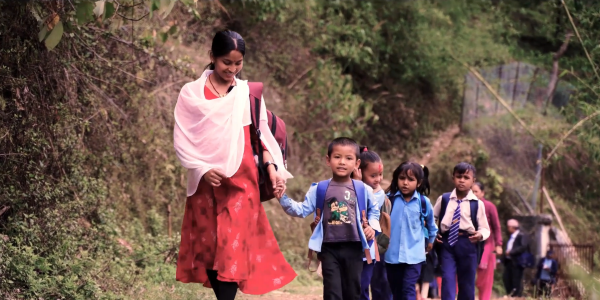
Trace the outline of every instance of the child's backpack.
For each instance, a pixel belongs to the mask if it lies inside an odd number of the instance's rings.
[[[380,256],[384,256],[386,251],[389,246],[389,239],[391,235],[391,216],[390,218],[392,206],[391,202],[386,195],[384,198],[384,203],[381,208],[380,213],[380,217],[379,221],[381,229],[382,230],[380,234],[376,236],[376,240],[379,251]]]
[[[274,198],[274,193],[270,179],[265,169],[262,154],[264,150],[262,142],[260,141],[261,133],[259,128],[260,120],[261,103],[263,88],[263,82],[247,82],[250,90],[249,94],[251,113],[252,123],[255,130],[253,134],[257,142],[252,145],[253,151],[258,165],[259,175],[259,186],[261,202],[267,201]],[[287,169],[287,160],[288,148],[286,127],[285,122],[270,111],[267,110],[268,125],[280,148],[283,157],[284,165],[283,167]]]
[[[393,204],[386,196],[384,205],[382,207],[380,217],[380,224],[382,231],[376,238],[379,250],[380,256],[384,256],[389,246],[389,240],[391,236],[391,213],[393,208]],[[426,199],[420,194],[421,215],[420,218],[424,233],[425,231],[425,219],[427,212]],[[382,217],[387,218],[386,225],[382,224]],[[385,228],[383,227],[387,227],[387,234]]]
[[[318,183],[316,194],[316,204],[315,217],[314,221],[310,225],[312,233],[320,221],[323,213],[326,193],[331,180],[329,178],[328,180],[324,180]],[[365,194],[365,187],[364,182],[352,179],[353,184],[357,198],[359,209],[361,214],[362,226],[368,225],[368,221],[366,215],[366,200],[364,196]],[[310,270],[310,266],[313,255],[313,250],[309,249],[308,254],[308,269],[314,273],[317,270]],[[370,265],[372,263],[372,259],[369,250],[365,248],[365,253],[367,261]],[[379,261],[379,254],[377,246],[375,249],[376,260]],[[374,241],[368,241],[370,247]]]
[[[477,217],[479,205],[479,200],[469,200],[470,204],[471,218],[473,225],[476,231],[478,230],[478,221]],[[440,227],[441,221],[444,217],[448,203],[449,203],[451,193],[444,193],[442,196],[442,200],[440,212],[438,219],[438,228],[442,228]],[[479,265],[481,260],[484,248],[484,241],[480,241],[476,244],[477,250],[477,260]],[[441,251],[441,247],[436,247],[437,251]],[[437,253],[439,258],[440,253]]]

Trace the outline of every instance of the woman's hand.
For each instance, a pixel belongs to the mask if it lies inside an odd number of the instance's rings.
[[[217,187],[221,185],[221,181],[226,177],[220,170],[216,169],[211,169],[205,173],[203,177],[205,181],[206,181],[211,185],[214,187]]]
[[[276,191],[274,194],[277,199],[280,200],[283,196],[286,190],[286,186],[284,181],[280,181],[277,183],[277,187],[276,190],[281,190],[277,193]]]
[[[278,199],[281,198],[286,189],[285,182],[276,170],[274,165],[270,164],[267,168],[267,171],[269,175],[270,179],[270,180],[273,185],[274,194]]]
[[[496,246],[495,249],[496,254],[498,255],[502,255],[502,247],[500,246]]]

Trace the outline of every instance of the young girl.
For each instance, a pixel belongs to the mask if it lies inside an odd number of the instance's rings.
[[[432,250],[437,231],[431,204],[426,195],[429,194],[428,169],[413,162],[402,162],[394,172],[391,184],[387,191],[388,196],[392,203],[391,220],[391,233],[389,247],[385,254],[387,276],[394,299],[408,299],[412,300],[416,298],[416,292],[415,287],[421,272],[422,265],[426,260],[426,253]],[[425,233],[425,225],[427,230],[427,237]]]
[[[361,146],[360,158],[361,162],[359,167],[353,174],[354,179],[361,180],[366,184],[373,188],[375,198],[380,210],[387,199],[384,191],[380,185],[383,175],[383,166],[382,161],[376,152],[368,150],[366,146]],[[374,300],[391,300],[392,296],[385,270],[385,265],[382,261],[372,264],[368,264],[365,257],[363,260],[363,270],[361,276],[361,300],[369,300],[369,285],[371,285],[371,291]],[[373,243],[371,247],[375,247],[377,243]]]

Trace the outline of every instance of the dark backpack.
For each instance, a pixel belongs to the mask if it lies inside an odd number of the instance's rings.
[[[471,219],[474,227],[477,232],[479,226],[477,216],[479,204],[479,200],[470,200]],[[442,197],[442,201],[441,206],[440,213],[438,217],[438,228],[441,228],[440,224],[445,214],[447,206],[450,200],[451,193],[445,193]],[[476,243],[477,251],[477,260],[479,265],[481,260],[484,247],[484,240]],[[438,251],[442,248],[441,247],[437,247]],[[439,258],[440,253],[437,253]]]
[[[270,179],[265,169],[262,154],[264,150],[262,142],[260,141],[261,133],[259,128],[260,118],[261,103],[263,88],[263,82],[248,82],[251,114],[252,122],[254,130],[252,139],[256,141],[252,146],[253,152],[257,159],[259,174],[259,182],[260,198],[261,202],[267,201],[274,198],[274,193]],[[270,111],[267,110],[268,125],[280,148],[283,157],[284,165],[283,167],[287,169],[287,160],[288,148],[286,127],[285,122]]]
[[[523,268],[533,268],[535,265],[535,259],[533,255],[528,251],[530,250],[527,250],[517,257],[517,263]]]

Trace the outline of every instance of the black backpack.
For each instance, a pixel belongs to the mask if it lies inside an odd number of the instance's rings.
[[[479,204],[479,200],[469,200],[470,204],[471,215],[471,219],[474,227],[477,232],[479,227],[477,217]],[[440,212],[438,219],[438,228],[441,228],[440,224],[445,214],[447,206],[449,202],[451,193],[444,193],[442,196],[442,200]],[[482,258],[484,247],[484,241],[480,241],[476,243],[477,251],[477,260],[479,265]],[[440,252],[441,247],[437,246],[436,251]],[[439,258],[440,253],[437,253]]]

